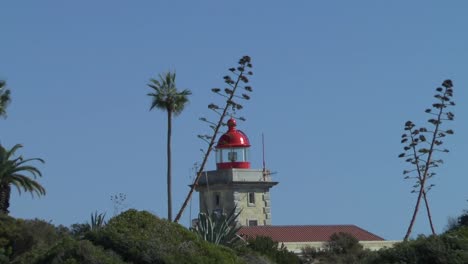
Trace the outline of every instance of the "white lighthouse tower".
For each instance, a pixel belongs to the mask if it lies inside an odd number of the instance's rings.
[[[196,189],[200,194],[199,200],[200,204],[200,212],[210,213],[215,212],[228,212],[232,210],[236,207],[236,213],[240,212],[238,219],[238,225],[245,226],[256,226],[271,225],[271,211],[270,188],[276,185],[279,182],[273,182],[269,173],[266,173],[265,169],[250,169],[249,153],[250,143],[246,135],[241,131],[236,128],[236,120],[231,118],[228,122],[228,131],[219,138],[216,148],[216,170],[203,172]]]

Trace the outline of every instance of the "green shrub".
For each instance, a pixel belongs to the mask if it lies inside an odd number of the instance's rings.
[[[3,215],[0,215],[0,248],[2,251],[2,255],[6,256],[12,261],[13,261],[24,253],[32,251],[38,251],[45,249],[61,240],[63,238],[68,236],[68,230],[62,226],[56,227],[45,221],[36,219],[30,220],[15,219],[11,217]]]
[[[77,241],[70,238],[65,238],[59,243],[40,256],[34,258],[34,260],[30,259],[24,263],[37,264],[122,264],[126,263],[115,253],[109,250],[105,250],[92,244],[90,241],[84,240]]]
[[[111,249],[119,254],[127,261],[142,264],[165,263],[240,263],[243,262],[237,257],[233,251],[227,248],[213,245],[207,242],[200,240],[196,235],[180,225],[160,219],[148,212],[132,210],[129,210],[109,220],[106,226],[99,230],[90,233],[90,238],[95,244],[100,245],[107,249]]]
[[[393,248],[380,250],[369,257],[366,263],[373,264],[387,264],[400,263],[423,264],[464,264],[468,263],[468,239],[459,234],[455,231],[450,231],[452,232],[437,236],[431,236],[427,237],[422,235],[416,239],[396,244]]]
[[[0,249],[0,264],[8,264],[10,263],[9,258],[6,254],[5,250],[3,249],[4,248]]]
[[[236,207],[234,207],[228,214],[224,213],[219,214],[214,212],[210,214],[206,213],[199,213],[198,220],[196,226],[191,230],[198,235],[201,239],[217,245],[222,245],[227,246],[232,248],[239,243],[240,238],[237,233],[241,227],[236,226],[237,219],[241,212],[236,213]]]

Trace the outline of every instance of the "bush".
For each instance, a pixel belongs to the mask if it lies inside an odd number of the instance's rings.
[[[450,231],[452,232],[437,236],[431,236],[427,237],[422,235],[416,239],[396,244],[393,248],[380,250],[369,257],[366,263],[373,264],[386,264],[401,263],[424,264],[463,264],[468,263],[468,239],[456,231]]]
[[[51,264],[53,263],[60,264],[122,264],[126,263],[115,253],[111,251],[103,249],[94,245],[90,241],[84,240],[78,241],[71,238],[65,238],[59,243],[40,256],[36,256],[34,260],[30,258],[24,263],[37,264]]]
[[[100,245],[107,249],[111,249],[121,255],[125,261],[144,264],[165,263],[243,263],[231,250],[224,247],[219,247],[199,239],[195,234],[178,224],[163,220],[145,211],[129,210],[109,220],[106,226],[99,230],[90,233],[90,238],[95,244]]]
[[[9,258],[6,254],[6,253],[4,249],[0,249],[0,264],[7,264],[11,263],[9,262]]]
[[[56,227],[45,221],[36,219],[30,220],[15,219],[5,215],[0,215],[0,248],[1,252],[0,257],[2,254],[4,259],[6,257],[12,262],[20,256],[27,252],[44,250],[50,246],[55,244],[63,238],[68,236],[68,230],[62,226]]]

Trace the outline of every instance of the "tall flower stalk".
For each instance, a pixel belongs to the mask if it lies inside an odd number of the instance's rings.
[[[250,96],[246,93],[252,92],[252,87],[248,85],[249,81],[248,76],[253,74],[251,70],[252,66],[250,56],[244,56],[239,60],[237,68],[231,68],[228,70],[232,73],[223,77],[225,83],[227,87],[223,89],[219,88],[213,88],[212,92],[222,96],[225,100],[225,104],[223,108],[213,103],[208,104],[208,108],[216,113],[219,117],[218,122],[213,122],[203,117],[200,120],[208,123],[213,132],[211,135],[199,135],[198,137],[208,143],[208,147],[206,151],[204,151],[204,156],[195,178],[188,194],[174,221],[177,222],[179,221],[193,194],[193,193],[204,170],[206,163],[216,141],[219,130],[222,125],[226,125],[224,121],[225,117],[230,115],[234,115],[236,110],[240,110],[244,107],[238,103],[238,99],[245,100],[249,100]],[[239,88],[243,89],[245,91],[241,95],[237,95]],[[245,120],[245,118],[239,117],[238,120]]]
[[[442,148],[443,143],[442,139],[449,135],[455,134],[453,130],[443,128],[442,125],[445,121],[450,121],[454,120],[454,114],[448,110],[456,104],[452,101],[453,93],[453,85],[451,80],[445,80],[440,87],[436,88],[436,93],[433,97],[437,100],[432,104],[432,108],[429,108],[424,111],[432,117],[428,120],[429,128],[423,127],[418,127],[411,121],[406,121],[404,129],[406,131],[402,136],[401,143],[404,144],[404,152],[398,156],[406,160],[404,161],[410,164],[410,169],[405,169],[403,173],[406,179],[414,181],[412,193],[418,194],[413,212],[404,240],[408,240],[411,233],[420,207],[421,201],[424,201],[431,230],[435,236],[435,231],[430,210],[427,194],[435,185],[428,182],[437,174],[433,170],[443,164],[443,160],[435,158],[436,153],[446,153],[450,151],[446,148]]]

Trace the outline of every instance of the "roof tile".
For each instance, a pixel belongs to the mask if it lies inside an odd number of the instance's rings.
[[[294,226],[258,226],[242,227],[238,232],[241,236],[246,237],[267,236],[278,242],[309,242],[314,241],[319,242],[328,241],[332,234],[342,232],[350,234],[360,241],[383,241],[384,239],[376,235],[354,225],[298,225]]]

